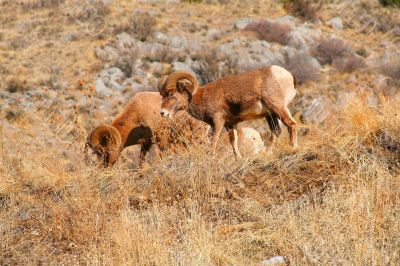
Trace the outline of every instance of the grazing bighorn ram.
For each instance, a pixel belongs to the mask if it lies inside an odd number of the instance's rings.
[[[159,113],[162,99],[158,92],[138,92],[131,100],[125,108],[113,121],[110,125],[103,125],[96,128],[92,131],[88,138],[86,147],[90,147],[105,166],[112,166],[116,161],[121,151],[126,147],[132,145],[141,144],[140,163],[145,159],[146,154],[154,143],[154,129],[156,128],[161,117]]]
[[[187,109],[190,115],[209,124],[213,128],[212,151],[215,156],[216,146],[223,127],[229,130],[229,137],[236,157],[241,157],[238,144],[237,124],[242,121],[265,117],[271,129],[271,149],[280,133],[279,118],[287,127],[289,132],[291,145],[295,148],[297,147],[297,135],[296,122],[292,117],[287,107],[296,95],[295,81],[291,73],[279,66],[271,66],[236,75],[225,77],[201,87],[196,79],[191,73],[184,71],[177,71],[170,74],[166,80],[160,80],[159,91],[163,99],[162,106],[160,113],[164,117],[171,117],[179,110]]]

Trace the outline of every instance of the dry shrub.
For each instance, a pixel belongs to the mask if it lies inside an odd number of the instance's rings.
[[[125,20],[114,26],[113,31],[114,34],[118,34],[124,32],[135,34],[138,39],[142,41],[145,41],[153,35],[157,22],[155,18],[147,12],[137,12],[130,18]]]
[[[296,16],[298,16],[308,20],[314,20],[318,18],[317,12],[318,13],[320,9],[319,6],[313,5],[311,1],[303,0],[283,0],[283,5],[286,10],[290,13]]]
[[[159,124],[156,131],[156,137],[158,142],[161,149],[166,150],[173,152],[177,152],[186,149],[195,145],[201,145],[207,142],[208,138],[208,125],[193,118],[184,111],[179,111],[172,120],[168,119],[163,119]]]
[[[396,58],[390,62],[385,64],[380,67],[383,74],[389,77],[395,81],[396,82],[400,82],[400,59]]]
[[[260,40],[264,40],[270,42],[276,42],[281,44],[284,45],[288,44],[290,33],[292,30],[291,26],[287,24],[284,24],[276,22],[269,21],[265,20],[267,21],[261,21],[253,23],[246,27],[245,31],[246,30],[255,32]]]
[[[356,70],[361,69],[366,67],[366,64],[363,58],[360,57],[353,54],[347,57],[335,59],[333,62],[333,66],[339,70],[339,71],[346,72],[352,72]]]
[[[285,61],[283,66],[292,73],[298,83],[304,83],[308,81],[318,80],[320,73],[320,66],[310,54],[306,52],[297,52],[293,54],[287,54],[285,57]]]
[[[313,50],[313,54],[318,60],[321,64],[332,64],[335,59],[343,57],[349,54],[351,50],[351,47],[342,40],[342,39],[334,37],[321,37],[317,42]]]
[[[22,92],[29,90],[26,80],[21,80],[17,78],[13,78],[9,79],[6,85],[6,90],[11,93]]]
[[[147,12],[145,13],[141,13],[133,16],[130,21],[130,32],[134,33],[138,39],[142,41],[146,41],[149,37],[151,37],[155,29],[156,23],[157,23],[155,18],[148,13]]]
[[[366,64],[363,58],[359,56],[354,52],[352,47],[343,40],[339,38],[333,37],[323,37],[318,40],[316,45],[312,50],[312,54],[316,57],[321,64],[331,64],[339,70],[343,72],[351,72],[361,68],[365,68]]]
[[[11,111],[7,111],[5,118],[10,122],[14,122],[18,121],[22,119],[24,115],[24,112],[21,110],[9,110]]]
[[[118,68],[124,73],[126,77],[130,77],[132,75],[133,71],[134,64],[137,58],[137,54],[135,49],[125,49],[124,51],[120,53],[118,58],[114,64],[112,65]]]
[[[64,3],[66,1],[64,0],[20,0],[16,2],[19,2],[24,8],[29,9],[37,8],[50,7],[54,7],[59,6],[59,5]]]
[[[74,4],[73,8],[66,9],[69,11],[67,15],[70,19],[77,20],[83,22],[90,21],[95,22],[96,19],[100,17],[104,17],[106,16],[111,12],[109,4],[107,1],[99,0],[94,0],[90,1],[84,1],[87,3],[76,5],[78,3],[72,2],[73,6]]]
[[[218,58],[216,49],[211,49],[207,51],[203,51],[194,56],[195,62],[192,67],[195,72],[199,78],[200,84],[207,84],[211,82],[215,81],[225,76],[238,74],[239,70],[237,66],[237,59],[230,57]]]
[[[30,44],[30,38],[26,36],[19,36],[12,38],[7,41],[7,45],[9,48],[14,50],[28,47]]]

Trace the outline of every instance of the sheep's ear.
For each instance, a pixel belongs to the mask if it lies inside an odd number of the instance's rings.
[[[177,86],[178,92],[182,93],[182,92],[186,91],[193,95],[194,91],[194,85],[189,80],[183,79],[184,80],[180,80],[177,82]]]

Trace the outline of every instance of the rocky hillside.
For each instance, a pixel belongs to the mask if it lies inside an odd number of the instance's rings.
[[[275,262],[296,265],[336,265],[399,264],[399,214],[400,124],[399,120],[400,60],[400,13],[394,1],[363,0],[355,1],[206,0],[202,1],[122,0],[0,0],[0,113],[2,117],[0,131],[0,265],[44,264],[215,265],[270,265]],[[298,82],[298,93],[290,108],[299,124],[300,149],[294,152],[287,144],[287,136],[282,136],[274,153],[240,161],[234,160],[225,136],[221,143],[217,160],[209,157],[205,146],[191,147],[179,154],[167,153],[161,161],[150,157],[145,167],[137,168],[137,148],[127,149],[118,164],[111,170],[101,170],[94,164],[85,164],[82,149],[89,131],[99,124],[109,123],[135,93],[142,91],[156,91],[159,77],[175,70],[186,70],[194,73],[202,85],[228,75],[272,64],[280,65],[291,71]],[[267,143],[270,133],[264,120],[247,123],[261,132]]]

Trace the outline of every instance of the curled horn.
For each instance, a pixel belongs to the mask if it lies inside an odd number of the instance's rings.
[[[122,142],[120,133],[114,126],[110,125],[103,125],[98,127],[92,131],[88,138],[87,145],[96,153],[102,157],[103,157],[107,166],[110,161],[112,165],[115,161],[118,156]]]
[[[164,87],[168,90],[177,90],[179,84],[177,83],[181,80],[187,80],[191,82],[192,86],[184,86],[187,91],[192,94],[195,94],[199,86],[199,84],[195,76],[192,74],[186,71],[175,71],[169,75],[162,87]]]
[[[168,75],[163,75],[160,79],[158,83],[158,89],[160,92],[163,87],[168,77]]]

